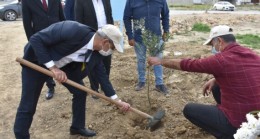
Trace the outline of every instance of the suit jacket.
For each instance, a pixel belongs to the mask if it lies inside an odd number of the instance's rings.
[[[26,46],[24,52],[24,59],[31,61],[40,65],[48,62],[52,60],[57,61],[66,56],[73,53],[81,48],[87,44],[91,39],[95,33],[95,30],[87,26],[74,21],[64,21],[57,23],[53,24],[47,28],[35,34],[31,37],[29,42]],[[105,93],[105,95],[109,97],[115,95],[115,92],[110,82],[105,69],[102,61],[104,57],[97,51],[93,51],[89,61],[86,65],[86,70],[88,70],[88,76],[90,72],[96,71],[96,77],[100,83],[102,88]]]
[[[75,20],[81,23],[89,26],[97,30],[98,29],[98,25],[96,15],[95,9],[93,4],[92,0],[76,0],[75,3]],[[104,7],[106,17],[107,21],[107,24],[114,24],[113,18],[112,15],[112,10],[110,2],[110,0],[102,0]]]
[[[74,6],[75,0],[66,0],[65,4],[66,2],[65,6],[64,11],[64,13],[66,20],[75,20],[74,17]]]
[[[48,11],[45,11],[42,4],[41,0],[23,0],[22,3],[23,23],[27,38],[29,40],[30,37],[35,33],[45,28],[54,23],[65,20],[62,7],[60,0],[48,0]]]

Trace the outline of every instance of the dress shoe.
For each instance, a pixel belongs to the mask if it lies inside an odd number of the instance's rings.
[[[49,88],[48,92],[46,94],[46,96],[45,96],[47,100],[51,99],[53,97],[54,93],[54,88]]]
[[[89,137],[96,136],[96,133],[94,131],[87,129],[78,129],[70,128],[70,135],[77,135],[78,134],[82,136]]]
[[[95,99],[99,99],[99,97],[95,95],[92,95],[92,98]],[[99,93],[99,91],[95,91],[98,93]]]
[[[99,99],[99,97],[95,95],[92,95],[92,98],[95,99]]]

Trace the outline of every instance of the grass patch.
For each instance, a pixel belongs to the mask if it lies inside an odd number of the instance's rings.
[[[237,36],[236,34],[236,39],[237,39],[239,43],[247,45],[249,47],[257,49],[260,49],[260,37],[259,35],[247,34],[242,34],[244,35],[239,34]]]
[[[192,31],[205,32],[210,32],[210,27],[208,25],[200,23],[195,23],[192,28]]]

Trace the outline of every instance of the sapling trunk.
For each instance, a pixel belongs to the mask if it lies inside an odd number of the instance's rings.
[[[150,110],[152,109],[151,105],[150,94],[150,74],[151,66],[148,65],[147,79],[147,95],[149,104]]]
[[[141,31],[142,35],[141,34],[143,45],[145,45],[149,56],[154,56],[152,57],[159,56],[160,52],[161,54],[164,48],[164,43],[161,44],[161,36],[159,36],[153,32],[147,29],[146,30],[145,23],[145,19],[142,19],[138,20],[134,20],[134,27],[135,31]],[[151,68],[153,66],[149,66],[148,64],[147,79],[147,95],[150,108],[151,109],[150,91],[150,84],[151,74],[150,76]],[[139,45],[136,46],[140,47]],[[146,57],[146,55],[143,56]],[[140,50],[142,50],[141,48]]]

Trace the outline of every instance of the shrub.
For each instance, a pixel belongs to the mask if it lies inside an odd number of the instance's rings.
[[[210,27],[208,25],[200,23],[195,23],[192,28],[192,31],[205,32],[209,32],[210,31]]]

